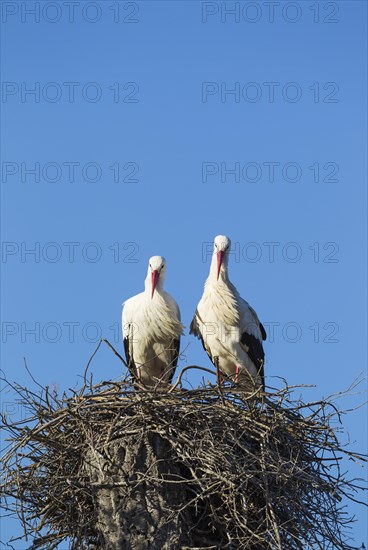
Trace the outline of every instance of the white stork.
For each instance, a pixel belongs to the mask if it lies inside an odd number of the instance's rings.
[[[212,362],[216,366],[219,378],[224,374],[228,376],[236,383],[240,382],[249,386],[261,385],[264,390],[264,353],[262,341],[266,339],[266,332],[256,313],[252,308],[239,294],[237,290],[228,277],[228,261],[231,242],[228,237],[220,235],[214,239],[214,248],[209,275],[206,281],[203,294],[196,311],[190,327],[190,333],[201,339],[204,348]]]
[[[125,301],[123,305],[122,324],[125,354],[129,369],[135,379],[149,387],[156,386],[160,380],[169,384],[172,380],[178,359],[180,346],[180,337],[183,332],[183,325],[181,324],[179,307],[173,298],[162,289],[166,273],[166,259],[160,256],[152,256],[149,261],[147,276],[145,280],[145,291]]]

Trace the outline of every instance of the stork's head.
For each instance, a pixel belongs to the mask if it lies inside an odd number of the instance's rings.
[[[214,250],[213,254],[217,256],[217,280],[219,277],[222,264],[227,265],[229,252],[231,247],[231,243],[230,239],[226,236],[222,235],[217,235],[214,240]]]
[[[162,287],[163,282],[166,274],[166,260],[161,256],[152,256],[149,261],[147,277],[147,281],[151,289],[151,298],[153,298],[156,287]]]

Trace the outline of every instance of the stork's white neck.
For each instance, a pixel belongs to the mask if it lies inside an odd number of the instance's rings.
[[[229,279],[228,274],[228,258],[225,252],[218,279],[217,278],[217,254],[215,253],[212,258],[210,272],[205,284],[204,294],[201,301],[205,310],[209,311],[218,321],[229,326],[235,326],[239,321],[239,315],[237,302],[238,300],[238,294],[236,289]]]

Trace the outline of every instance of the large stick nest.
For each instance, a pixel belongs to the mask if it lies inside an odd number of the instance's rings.
[[[330,400],[305,404],[293,398],[288,388],[264,394],[262,398],[255,398],[229,387],[206,386],[193,390],[176,389],[172,391],[136,391],[128,380],[120,382],[106,382],[95,385],[85,383],[81,390],[59,397],[47,388],[36,394],[13,383],[20,402],[28,412],[27,418],[16,423],[2,418],[11,443],[5,453],[2,481],[3,508],[19,517],[26,535],[32,539],[32,548],[54,548],[66,540],[72,549],[103,547],[103,534],[98,527],[96,495],[100,484],[112,489],[118,487],[123,510],[137,487],[162,493],[171,483],[184,498],[174,505],[169,500],[159,521],[164,522],[185,520],[189,547],[259,549],[351,549],[346,531],[351,519],[346,512],[346,497],[355,500],[361,482],[349,479],[340,470],[340,460],[344,455],[360,463],[365,457],[350,452],[339,444],[340,413]],[[142,452],[145,441],[156,437],[165,444],[166,471],[159,475],[155,468],[127,473],[122,466],[126,452]],[[90,473],[92,462],[103,470],[103,483]]]

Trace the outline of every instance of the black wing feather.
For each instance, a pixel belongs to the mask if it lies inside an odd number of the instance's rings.
[[[175,338],[172,342],[173,350],[173,356],[172,360],[170,364],[170,369],[169,378],[168,380],[171,385],[173,378],[177,365],[180,352],[180,337],[176,339]]]
[[[203,338],[201,334],[200,334],[199,338],[200,338],[203,348],[206,352],[208,356],[212,363],[216,366],[214,361],[213,360],[212,356],[205,344]]]
[[[254,364],[261,378],[262,382],[263,390],[265,390],[264,369],[264,358],[265,356],[262,344],[260,340],[254,336],[246,332],[244,332],[241,337],[241,343],[247,347],[248,349],[247,353],[249,357]],[[262,338],[263,336],[263,332],[266,334],[263,327]]]
[[[134,380],[137,380],[137,370],[133,359],[130,355],[129,346],[129,337],[125,337],[124,340],[124,348],[125,352],[126,360],[130,373]]]

